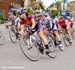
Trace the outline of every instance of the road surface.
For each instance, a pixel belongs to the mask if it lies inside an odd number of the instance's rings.
[[[58,49],[57,52],[57,57],[54,59],[52,59],[45,55],[42,55],[39,60],[40,61],[34,62],[32,62],[25,57],[21,51],[18,43],[14,44],[11,43],[9,36],[8,31],[5,27],[4,25],[0,25],[0,30],[2,31],[5,38],[5,40],[4,41],[0,41],[0,45],[1,43],[0,48],[0,70],[75,70],[75,40],[73,40],[73,45],[71,47],[67,47],[67,49],[65,46],[65,50],[63,52]]]

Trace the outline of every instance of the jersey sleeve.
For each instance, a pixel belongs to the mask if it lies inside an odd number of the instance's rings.
[[[28,19],[30,19],[34,18],[34,15],[32,14],[28,14],[27,18],[28,16]]]

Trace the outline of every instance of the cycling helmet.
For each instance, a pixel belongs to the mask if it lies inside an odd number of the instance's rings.
[[[40,12],[39,16],[46,16],[49,15],[45,12]]]
[[[33,14],[34,12],[34,11],[31,7],[27,7],[26,11],[27,9],[27,13]]]
[[[21,8],[17,10],[17,13],[26,13],[26,9],[25,8]]]

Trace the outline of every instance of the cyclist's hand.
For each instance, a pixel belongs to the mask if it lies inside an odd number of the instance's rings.
[[[29,34],[32,34],[36,31],[34,29],[30,27],[27,31]]]

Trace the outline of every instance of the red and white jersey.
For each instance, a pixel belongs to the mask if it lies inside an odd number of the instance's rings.
[[[63,21],[58,20],[57,24],[59,27],[59,24],[62,28],[62,26],[66,26],[66,22],[67,23],[65,19],[61,20]]]
[[[70,20],[66,20],[67,24],[71,27],[69,28],[73,28],[73,22],[70,18]]]
[[[31,19],[35,17],[34,16],[33,14],[27,14],[26,17],[27,15],[27,19],[23,20],[21,20],[20,24],[23,25],[21,24],[29,25],[27,24],[31,25],[32,23]]]

